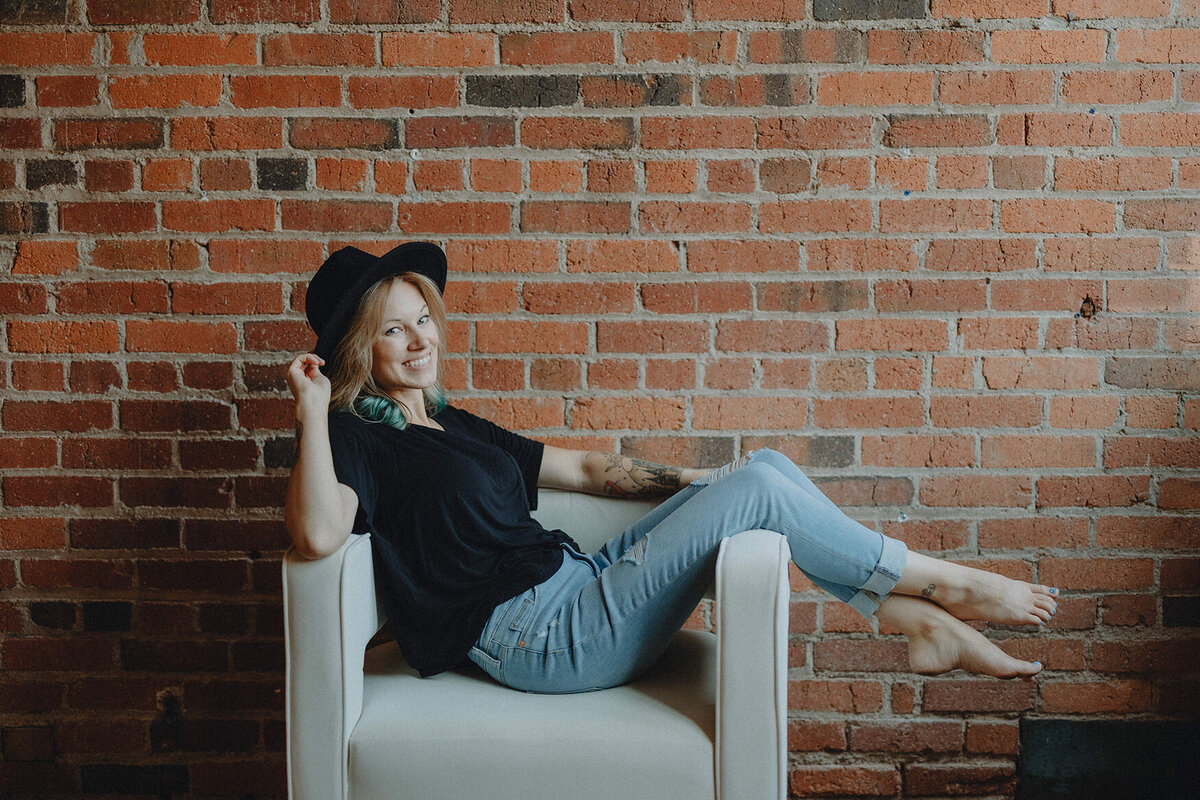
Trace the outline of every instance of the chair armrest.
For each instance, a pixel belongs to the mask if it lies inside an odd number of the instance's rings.
[[[288,786],[290,800],[340,800],[346,797],[348,739],[362,713],[364,656],[367,643],[382,625],[384,618],[377,605],[369,535],[352,535],[338,551],[321,559],[308,560],[290,548],[283,561],[283,578],[286,670],[285,686]]]
[[[718,640],[717,697],[717,796],[723,800],[760,800],[786,797],[786,705],[788,617],[790,597],[788,570],[790,555],[785,538],[776,532],[757,530],[740,533],[721,542],[716,569],[716,625]]]

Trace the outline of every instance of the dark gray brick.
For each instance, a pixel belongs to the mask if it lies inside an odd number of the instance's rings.
[[[578,76],[467,76],[466,97],[468,104],[492,107],[549,107],[573,105],[578,98],[580,82]]]
[[[25,102],[25,81],[23,77],[18,75],[0,75],[0,107],[11,108],[24,106]]]
[[[48,205],[44,203],[12,202],[0,202],[0,234],[41,233],[47,233],[49,229],[49,218]]]
[[[129,631],[131,627],[132,607],[131,602],[111,601],[84,602],[82,609],[84,630],[94,632]]]
[[[30,160],[26,166],[26,188],[33,190],[38,190],[50,185],[63,185],[68,186],[77,184],[79,179],[77,168],[72,162],[64,160]]]
[[[0,5],[0,24],[30,25],[63,24],[67,23],[68,0],[1,0]]]
[[[258,188],[262,190],[291,191],[299,191],[307,188],[308,170],[308,162],[304,159],[270,158],[261,158],[257,160],[258,182]]]

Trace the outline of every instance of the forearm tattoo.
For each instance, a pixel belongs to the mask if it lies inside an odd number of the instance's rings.
[[[605,491],[609,496],[633,498],[661,496],[671,494],[679,489],[682,469],[675,467],[667,466],[635,458],[613,454],[601,454],[604,459]]]

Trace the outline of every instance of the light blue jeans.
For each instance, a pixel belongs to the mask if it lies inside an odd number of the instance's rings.
[[[845,515],[788,458],[772,450],[759,450],[732,469],[719,470],[681,490],[590,556],[564,545],[563,564],[551,578],[496,607],[469,657],[499,683],[521,690],[545,693],[568,693],[606,688],[628,682],[653,663],[687,619],[712,581],[719,544],[725,538],[750,529],[776,530],[787,538],[793,562],[815,583],[866,616],[873,614],[899,578],[907,559],[906,545],[862,526]]]

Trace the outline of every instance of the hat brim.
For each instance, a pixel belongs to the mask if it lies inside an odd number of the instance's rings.
[[[332,365],[336,348],[344,336],[361,299],[371,287],[383,279],[399,274],[411,272],[423,275],[434,282],[440,293],[444,293],[447,273],[447,262],[445,254],[439,246],[429,242],[415,241],[400,245],[377,259],[371,267],[360,272],[344,293],[332,312],[321,333],[313,352],[326,361],[326,373]]]

